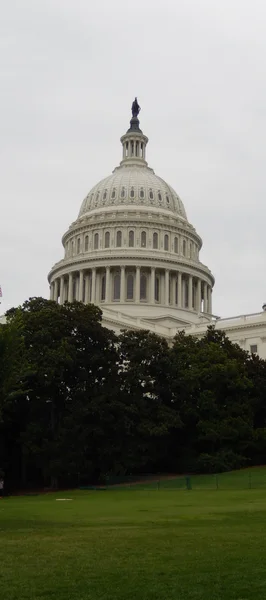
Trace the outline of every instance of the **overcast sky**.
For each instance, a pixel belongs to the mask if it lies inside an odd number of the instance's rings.
[[[120,137],[128,128],[133,97],[137,95],[142,109],[140,114],[141,128],[149,138],[147,152],[149,165],[174,188],[183,200],[189,219],[203,239],[201,259],[212,271],[216,279],[213,297],[213,311],[221,317],[259,311],[266,298],[265,265],[266,170],[265,157],[266,131],[266,5],[264,0],[119,0],[2,0],[0,27],[0,183],[1,201],[0,224],[0,279],[3,295],[0,313],[32,296],[49,296],[47,275],[52,265],[63,257],[61,236],[77,216],[82,201],[92,186],[111,172],[121,159]]]

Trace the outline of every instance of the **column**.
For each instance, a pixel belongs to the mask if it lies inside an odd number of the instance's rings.
[[[88,304],[89,302],[89,283],[90,283],[88,271],[85,276],[85,304]]]
[[[64,300],[64,278],[62,275],[60,278],[60,304],[63,304]]]
[[[54,284],[54,301],[58,302],[58,279],[55,279]]]
[[[182,308],[183,305],[182,300],[182,273],[180,272],[178,272],[178,308]]]
[[[83,272],[81,269],[79,272],[79,301],[82,302],[83,302]]]
[[[176,274],[174,273],[172,273],[171,280],[171,303],[174,307],[176,303],[175,300],[176,280]]]
[[[71,303],[73,302],[73,273],[69,273],[68,291],[68,302]]]
[[[150,285],[150,303],[154,304],[155,300],[155,267],[153,267],[151,268]]]
[[[203,312],[206,313],[208,312],[208,308],[207,303],[208,305],[207,287],[207,284],[208,283],[204,282],[204,301]]]
[[[211,314],[212,314],[212,291],[211,286],[208,286],[208,313]]]
[[[106,268],[106,302],[109,303],[110,303],[111,294],[110,293],[110,268],[108,265]]]
[[[164,303],[167,307],[169,304],[169,271],[167,268],[165,271],[165,294]]]
[[[198,279],[197,284],[197,293],[196,308],[199,314],[201,311],[202,292],[201,289],[201,279]]]
[[[54,294],[54,284],[55,283],[51,282],[50,287],[50,300],[53,300]]]
[[[140,268],[138,265],[136,268],[136,289],[135,298],[135,302],[139,303],[140,299]]]
[[[125,302],[125,266],[121,266],[120,277],[120,302]]]
[[[188,309],[191,310],[192,310],[193,306],[193,299],[192,295],[193,291],[192,289],[193,283],[193,278],[190,274],[189,276],[188,287]]]
[[[91,293],[91,303],[95,303],[96,291],[96,268],[93,268],[92,271],[92,276]]]

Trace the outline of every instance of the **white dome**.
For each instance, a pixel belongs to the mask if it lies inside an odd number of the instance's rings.
[[[90,211],[109,206],[147,206],[164,209],[174,213],[187,221],[186,213],[182,201],[173,189],[162,179],[154,174],[153,170],[143,165],[134,164],[117,167],[114,172],[94,186],[83,201],[79,214],[79,218],[84,216]]]

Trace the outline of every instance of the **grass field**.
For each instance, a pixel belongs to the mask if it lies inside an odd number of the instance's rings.
[[[179,489],[137,489],[116,489],[112,491],[76,491],[28,497],[24,496],[0,500],[0,597],[4,600],[185,600],[266,600],[266,489],[261,485],[256,489],[245,489],[241,482],[246,481],[247,471],[237,473],[224,475],[224,488],[228,480],[228,489],[209,489],[203,478],[197,488],[190,491]],[[252,470],[252,476],[262,483],[266,477],[266,469]],[[239,478],[239,489],[230,489],[230,482]],[[72,498],[72,501],[57,501],[56,498]]]

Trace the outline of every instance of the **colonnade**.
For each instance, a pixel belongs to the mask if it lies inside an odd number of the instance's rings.
[[[154,267],[149,268],[137,266],[133,267],[129,266],[113,267],[108,266],[104,268],[98,268],[84,269],[66,274],[53,279],[50,286],[50,299],[62,303],[77,300],[85,303],[106,304],[121,302],[160,304],[166,306],[170,306],[212,314],[212,287],[208,282],[196,276],[170,269],[158,269]]]

